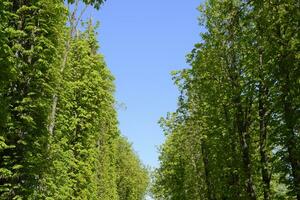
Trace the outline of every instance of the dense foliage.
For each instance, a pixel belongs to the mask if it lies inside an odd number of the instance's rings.
[[[114,95],[114,79],[106,65],[102,55],[98,53],[98,43],[96,39],[97,34],[91,20],[79,27],[82,13],[79,9],[83,3],[98,8],[104,1],[68,1],[72,6],[65,6],[62,0],[18,0],[10,1],[2,0],[0,4],[0,148],[0,199],[63,199],[140,200],[144,197],[148,182],[148,174],[129,143],[119,134]]]
[[[176,112],[169,114],[167,118],[161,120],[167,139],[160,149],[160,167],[155,171],[152,192],[156,199],[188,200],[247,199],[255,200],[260,199],[300,199],[300,137],[299,133],[300,79],[300,58],[299,49],[300,45],[299,32],[300,6],[298,0],[277,0],[273,1],[249,0],[207,0],[205,4],[200,7],[202,14],[201,21],[205,26],[207,31],[202,34],[202,40],[187,57],[191,68],[174,73],[174,79],[180,90],[179,104]]]

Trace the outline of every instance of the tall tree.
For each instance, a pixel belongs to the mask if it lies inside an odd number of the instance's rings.
[[[299,5],[294,1],[257,1],[207,0],[200,10],[202,14],[201,20],[207,31],[202,34],[202,42],[196,45],[192,52],[188,56],[188,61],[191,65],[191,69],[183,70],[175,75],[175,83],[181,92],[177,111],[169,118],[165,120],[167,135],[167,140],[161,149],[161,166],[156,170],[153,189],[154,195],[160,199],[179,199],[174,194],[179,193],[181,199],[190,199],[184,195],[187,190],[184,186],[184,182],[192,182],[195,186],[201,184],[206,188],[197,188],[198,193],[206,195],[193,197],[193,199],[299,199],[299,185],[298,180],[299,166],[299,113],[297,109],[299,105],[299,52],[298,21],[296,20],[299,15]],[[197,175],[190,166],[196,166]],[[180,177],[180,182],[174,181],[175,177]],[[182,155],[190,155],[186,161]],[[185,174],[193,174],[193,180]],[[175,146],[170,140],[177,141]],[[192,155],[197,155],[195,160]],[[198,173],[200,178],[196,178]]]
[[[97,39],[96,27],[91,20],[81,25],[83,13],[89,5],[97,9],[104,2],[100,0],[67,1],[68,10],[61,0],[19,1],[0,1],[0,66],[0,107],[0,199],[101,199],[105,200],[132,199],[143,199],[148,182],[148,176],[146,171],[131,148],[127,141],[120,136],[115,105],[114,90],[114,78],[105,63],[102,55],[98,53],[99,45]],[[66,17],[70,20],[66,26]],[[126,160],[132,161],[127,165]],[[123,167],[128,173],[124,173]]]
[[[46,153],[45,148],[48,136],[46,127],[47,121],[47,113],[50,107],[53,78],[55,69],[60,57],[60,45],[62,37],[60,31],[64,25],[64,6],[62,2],[57,0],[49,1],[19,1],[1,1],[2,9],[1,10],[5,18],[1,33],[5,35],[4,39],[1,43],[1,48],[4,51],[0,58],[1,66],[1,90],[0,94],[2,103],[3,113],[1,111],[1,140],[5,142],[5,149],[1,149],[0,156],[0,160],[1,176],[0,180],[1,190],[1,198],[8,199],[26,198],[38,188],[38,182],[41,177],[43,169],[46,163],[43,159]]]

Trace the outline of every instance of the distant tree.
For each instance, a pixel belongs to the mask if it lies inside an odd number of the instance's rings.
[[[147,170],[142,164],[133,150],[126,138],[120,137],[116,142],[116,165],[117,183],[117,187],[118,195],[120,200],[140,200],[144,199],[147,190],[149,179]]]

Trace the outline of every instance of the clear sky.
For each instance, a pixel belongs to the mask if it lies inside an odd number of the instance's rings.
[[[167,112],[176,110],[177,104],[177,100],[178,92],[171,79],[170,71],[188,67],[185,61],[185,57],[192,49],[195,43],[200,41],[199,34],[201,30],[198,24],[199,13],[196,8],[200,5],[201,0],[109,0],[107,1],[100,11],[89,11],[93,18],[100,21],[99,35],[99,39],[101,47],[100,51],[104,54],[108,66],[111,70],[116,79],[116,97],[118,102],[126,104],[126,109],[122,108],[118,110],[119,119],[121,132],[133,143],[133,147],[140,157],[144,164],[154,167],[158,167],[158,146],[164,142],[164,136],[162,131],[157,123],[161,116],[166,116]]]

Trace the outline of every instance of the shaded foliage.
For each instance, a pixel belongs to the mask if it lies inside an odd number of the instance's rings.
[[[201,21],[206,28],[206,32],[201,34],[203,42],[196,44],[194,49],[187,57],[192,69],[186,69],[173,74],[174,80],[181,93],[177,111],[161,121],[168,139],[161,149],[160,166],[154,174],[154,185],[152,189],[155,198],[160,199],[299,199],[299,157],[300,153],[299,146],[299,40],[299,4],[295,1],[230,1],[208,0],[198,9],[202,12]]]

